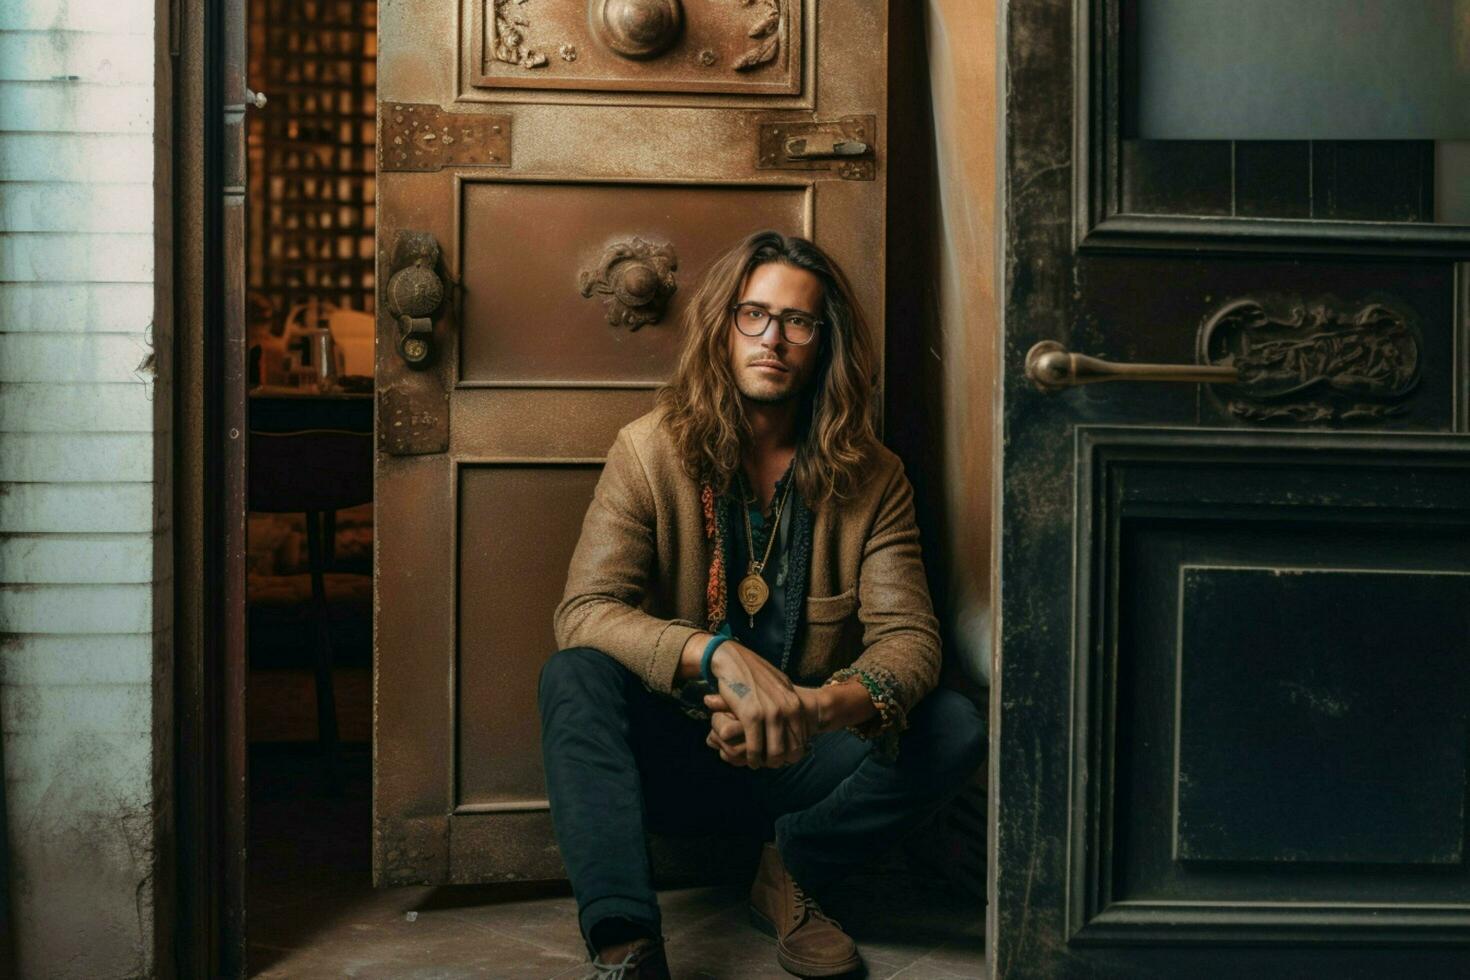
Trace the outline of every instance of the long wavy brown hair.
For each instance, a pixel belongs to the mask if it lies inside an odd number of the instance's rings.
[[[821,283],[823,296],[817,369],[802,398],[794,475],[797,490],[811,506],[844,498],[857,486],[875,440],[873,401],[876,378],[873,349],[867,326],[844,275],[827,254],[811,241],[768,230],[753,233],[712,263],[683,315],[684,344],[674,375],[656,396],[685,469],[693,479],[710,484],[719,494],[727,491],[739,468],[751,433],[730,363],[731,306],[737,302],[748,275],[760,266],[777,261],[813,273]]]

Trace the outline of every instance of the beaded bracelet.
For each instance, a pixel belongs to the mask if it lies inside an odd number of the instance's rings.
[[[867,691],[872,701],[878,705],[886,705],[888,699],[887,694],[878,683],[867,671],[857,670],[856,677]]]
[[[877,718],[862,725],[847,727],[850,732],[865,740],[883,735],[897,735],[893,728],[903,726],[903,708],[894,700],[894,692],[865,669],[848,667],[835,672],[826,682],[824,686],[856,679],[864,688],[878,713]]]

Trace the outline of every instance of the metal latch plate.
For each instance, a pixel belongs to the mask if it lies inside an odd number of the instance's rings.
[[[845,116],[831,121],[793,120],[771,120],[760,123],[757,169],[828,171],[845,180],[875,180],[876,115]]]

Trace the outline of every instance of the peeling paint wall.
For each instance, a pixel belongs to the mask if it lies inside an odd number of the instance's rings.
[[[172,333],[165,293],[170,265],[166,186],[166,135],[155,94],[168,69],[160,65],[154,0],[8,0],[0,4],[0,719],[12,956],[17,976],[42,978],[146,977],[166,973],[168,851],[171,774],[171,548],[168,525],[169,395],[165,378]]]

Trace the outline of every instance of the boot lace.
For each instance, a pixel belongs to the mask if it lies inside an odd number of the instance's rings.
[[[796,902],[793,911],[793,921],[798,922],[805,918],[814,918],[828,923],[837,929],[841,929],[840,923],[825,913],[815,899],[807,894],[793,878],[791,884]]]
[[[643,942],[633,947],[620,962],[613,964],[604,964],[597,957],[592,960],[592,971],[583,980],[626,980],[637,975],[634,971],[657,953],[663,943],[662,938]]]

